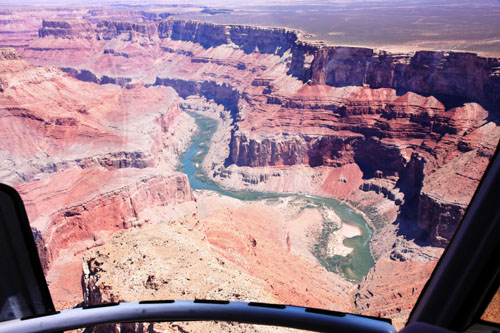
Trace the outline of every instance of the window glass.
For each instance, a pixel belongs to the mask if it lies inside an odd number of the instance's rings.
[[[261,1],[245,3],[222,1],[119,2],[97,1],[90,3],[1,2],[0,16],[0,182],[16,187],[24,200],[52,297],[58,309],[111,302],[162,299],[216,299],[290,304],[392,318],[396,328],[402,328],[421,291],[457,227],[496,148],[499,140],[500,4],[496,1],[462,1],[457,4],[417,1],[410,5],[405,1]],[[179,331],[200,328],[179,324]]]
[[[500,291],[497,291],[495,295],[493,297],[488,306],[481,317],[481,320],[487,321],[493,323],[500,324]]]

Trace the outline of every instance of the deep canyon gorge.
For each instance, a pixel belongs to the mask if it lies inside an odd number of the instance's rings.
[[[122,301],[207,298],[292,304],[392,318],[395,326],[401,328],[466,209],[500,140],[500,59],[459,52],[424,51],[393,53],[368,48],[327,46],[319,42],[304,41],[301,32],[288,29],[206,23],[176,18],[170,7],[147,10],[74,8],[1,9],[0,13],[0,127],[4,137],[0,142],[0,182],[15,186],[25,202],[43,268],[57,308]],[[205,331],[207,327],[197,323],[164,324],[122,324],[122,329],[143,330]],[[213,324],[213,330],[267,331],[265,327],[235,326],[222,322]],[[200,146],[192,153],[192,170],[183,172],[187,162],[181,163],[195,141]],[[366,254],[361,257],[356,242],[366,243]],[[362,274],[348,271],[363,266]],[[204,185],[193,185],[195,175]],[[102,326],[94,331],[108,331],[110,327]]]

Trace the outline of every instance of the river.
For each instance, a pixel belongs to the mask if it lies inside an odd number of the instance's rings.
[[[247,201],[252,200],[261,200],[284,197],[293,197],[300,198],[304,206],[315,207],[320,209],[325,208],[334,210],[344,223],[359,227],[361,235],[350,238],[344,240],[344,245],[353,249],[352,253],[345,257],[336,255],[332,257],[325,257],[329,234],[335,231],[335,225],[324,218],[322,231],[318,238],[317,242],[311,251],[322,265],[328,270],[342,274],[350,281],[359,282],[368,272],[374,263],[369,250],[369,242],[372,231],[362,216],[354,211],[348,206],[334,199],[317,196],[271,193],[226,190],[221,188],[205,174],[202,168],[202,162],[208,152],[211,138],[217,129],[217,120],[195,113],[189,113],[195,120],[198,128],[187,150],[181,157],[181,163],[178,169],[188,176],[191,188],[195,190],[208,190],[217,192],[223,195]]]

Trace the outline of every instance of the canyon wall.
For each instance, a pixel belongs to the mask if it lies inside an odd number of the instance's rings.
[[[358,289],[355,294],[354,303],[357,311],[362,314],[378,317],[388,317],[392,318],[394,326],[398,329],[403,328],[409,315],[417,300],[419,295],[424,287],[425,282],[434,269],[436,262],[394,262],[387,259],[381,259],[370,272]]]
[[[449,194],[433,195],[421,191],[427,176],[442,168],[456,156],[455,152],[482,151],[481,156],[492,157],[491,149],[484,150],[481,145],[498,140],[498,128],[485,123],[498,121],[499,96],[496,92],[500,89],[499,60],[468,53],[419,51],[413,54],[396,54],[364,48],[328,46],[302,41],[300,33],[285,29],[260,28],[241,25],[221,25],[188,20],[169,19],[158,22],[145,23],[105,20],[98,23],[90,30],[97,39],[111,40],[127,32],[140,39],[127,39],[127,51],[121,43],[116,49],[102,44],[102,63],[123,61],[131,65],[144,60],[145,50],[135,48],[137,44],[155,54],[157,58],[147,70],[154,79],[153,86],[172,86],[181,97],[199,95],[223,105],[231,112],[233,128],[225,166],[232,163],[240,167],[287,167],[297,165],[335,167],[358,164],[365,180],[375,176],[394,177],[391,181],[406,198],[400,198],[402,219],[416,222],[429,233],[431,242],[444,246],[449,239],[451,231],[458,222],[468,201],[464,200],[443,204]],[[63,69],[84,82],[127,84],[127,70],[113,77],[99,73],[101,66],[97,62],[78,69]],[[443,241],[432,227],[443,223],[450,226]],[[68,24],[45,23],[46,28],[57,27],[67,29]],[[435,214],[425,214],[425,207],[435,207]],[[414,161],[421,160],[422,167],[415,168]],[[475,186],[470,186],[468,197],[472,196]],[[438,216],[453,216],[440,222]]]
[[[491,149],[489,154],[484,155],[481,151],[475,150],[471,150],[459,155],[451,160],[443,167],[437,170],[423,180],[423,184],[418,203],[418,225],[422,228],[428,231],[434,244],[438,246],[446,246],[453,235],[461,220],[461,218],[465,212],[471,197],[471,189],[475,189],[481,180],[482,174],[486,168],[492,155],[495,150]]]
[[[499,128],[494,121],[498,116],[496,111],[489,112],[477,103],[466,103],[460,106],[447,109],[444,103],[432,96],[426,97],[409,91],[400,96],[395,90],[387,88],[373,89],[366,87],[321,87],[317,85],[306,85],[293,96],[270,94],[267,102],[274,111],[271,116],[263,112],[245,117],[231,136],[230,155],[232,162],[241,167],[277,167],[298,165],[340,167],[355,163],[363,173],[363,179],[380,178],[390,178],[400,196],[401,212],[400,220],[410,221],[428,232],[430,242],[435,245],[446,246],[463,214],[486,167],[485,161],[492,157],[500,135]],[[455,200],[452,187],[443,187],[435,182],[439,179],[444,183],[444,179],[465,185],[459,198]],[[475,156],[462,166],[454,160],[465,153]],[[431,193],[434,187],[442,189],[438,195]],[[365,186],[360,189],[366,190],[374,187]]]
[[[42,20],[42,27],[39,29],[38,34],[41,38],[50,36],[58,38],[67,38],[80,37],[91,38],[93,37],[91,24],[85,20],[67,20],[47,19]]]
[[[0,96],[0,127],[5,135],[0,145],[2,181],[16,188],[24,200],[43,268],[47,275],[53,277],[49,286],[59,305],[72,306],[78,301],[79,271],[73,268],[80,260],[78,253],[108,241],[116,231],[139,227],[145,223],[158,222],[149,216],[151,209],[171,210],[171,219],[178,215],[175,209],[194,200],[186,175],[175,171],[178,156],[188,143],[193,123],[179,109],[178,96],[173,89],[165,87],[146,87],[140,84],[131,84],[125,88],[115,85],[99,86],[90,80],[78,80],[53,67],[40,67],[29,64],[12,49],[0,49],[0,68],[2,88]]]
[[[293,32],[285,29],[264,29],[251,26],[237,25],[220,25],[196,21],[182,20],[167,20],[159,23],[158,28],[160,38],[169,38],[173,40],[189,41],[197,43],[206,48],[219,46],[225,44],[235,44],[247,53],[257,52],[282,54],[291,47],[297,39],[297,35]]]
[[[419,51],[414,54],[393,54],[366,48],[326,46],[301,41],[298,33],[287,29],[263,28],[240,25],[220,25],[196,21],[169,19],[156,23],[134,23],[122,21],[100,21],[94,30],[84,21],[44,20],[39,33],[40,37],[80,37],[82,33],[93,34],[99,38],[110,39],[122,33],[135,33],[151,38],[155,36],[164,39],[194,42],[206,48],[217,47],[223,45],[235,45],[247,53],[257,52],[281,55],[288,51],[290,54],[289,73],[303,81],[313,84],[335,86],[367,86],[374,89],[389,88],[404,92],[411,91],[424,95],[451,97],[456,101],[456,97],[478,102],[488,107],[497,107],[500,101],[497,92],[500,87],[499,60],[494,58],[484,58],[471,53],[449,52]]]
[[[219,104],[224,105],[227,110],[234,114],[236,114],[238,110],[239,94],[238,90],[228,84],[224,83],[220,84],[214,81],[196,81],[172,78],[161,78],[157,77],[154,86],[163,86],[172,87],[181,97],[185,98],[193,95],[202,96]]]
[[[140,215],[143,210],[152,207],[173,205],[194,199],[186,176],[180,173],[167,175],[162,175],[150,169],[140,170],[132,168],[124,168],[116,171],[99,171],[90,169],[84,172],[72,169],[50,177],[50,183],[44,180],[21,185],[17,187],[33,220],[32,225],[38,229],[35,235],[35,239],[40,239],[37,245],[43,243],[44,247],[38,246],[41,254],[42,266],[46,269],[50,268],[54,259],[58,257],[60,250],[70,247],[77,252],[86,248],[92,240],[102,243],[107,239],[112,232],[139,226],[144,222],[140,219]],[[97,182],[101,184],[98,190],[91,185]],[[66,201],[65,205],[57,206],[56,201]],[[42,219],[37,219],[35,215],[42,215]],[[71,197],[75,197],[71,202],[67,199]],[[41,207],[41,201],[47,209]],[[52,203],[54,207],[47,207]]]
[[[124,87],[127,83],[131,82],[131,78],[123,78],[117,77],[119,78],[110,77],[106,75],[99,76],[95,74],[91,71],[83,69],[80,70],[73,68],[62,67],[61,70],[66,73],[75,78],[81,81],[87,82],[91,82],[99,84],[116,84]]]
[[[324,84],[332,86],[361,86],[366,85],[373,89],[382,88],[390,88],[400,91],[411,91],[425,95],[447,95],[453,97],[458,96],[490,106],[497,107],[500,101],[497,92],[500,87],[499,59],[486,58],[470,53],[419,51],[413,55],[399,54],[392,54],[367,48],[318,46],[299,41],[297,32],[285,29],[270,29],[239,25],[218,25],[204,22],[170,19],[158,23],[158,34],[160,38],[166,38],[197,43],[206,48],[219,46],[225,44],[234,44],[247,53],[258,52],[282,55],[289,50],[291,54],[290,73],[305,82],[309,81],[313,84]],[[99,25],[113,31],[127,31],[131,30],[150,35],[154,34],[154,25],[134,25],[130,23],[105,21]]]
[[[269,29],[238,25],[219,25],[195,21],[175,20],[166,20],[158,24],[159,37],[198,43],[206,48],[234,43],[247,53],[258,52],[282,55],[287,51],[291,52],[290,73],[305,82],[309,81],[313,84],[326,84],[332,86],[368,86],[373,89],[382,88],[390,88],[400,91],[411,91],[425,95],[446,95],[452,97],[458,96],[496,108],[500,101],[497,92],[500,87],[500,63],[498,59],[481,57],[471,53],[419,51],[413,55],[393,54],[366,48],[318,46],[299,41],[297,32],[285,29]]]
[[[246,302],[251,301],[267,302],[333,309],[341,311],[352,311],[351,298],[355,287],[338,276],[317,265],[305,245],[314,238],[294,229],[298,216],[291,217],[287,208],[261,202],[243,202],[207,192],[197,194],[198,213],[176,221],[151,225],[146,225],[142,228],[117,234],[110,242],[87,251],[84,255],[82,281],[84,305],[92,305],[122,301],[181,299],[214,299]],[[241,332],[274,332],[277,328],[253,326],[246,327],[234,322],[231,331]],[[196,331],[227,331],[221,322],[204,322],[190,329]],[[308,223],[321,225],[321,214],[309,214]],[[154,328],[160,330],[162,324],[154,323]],[[269,214],[281,217],[269,220]],[[186,323],[177,323],[187,330]]]
[[[198,275],[190,287],[210,286],[202,296],[219,295],[217,278],[240,281],[242,290],[260,290],[255,296],[261,299],[316,302],[316,306],[334,308],[341,303],[345,310],[394,317],[402,324],[439,255],[422,255],[424,246],[446,247],[500,139],[498,104],[500,87],[499,59],[487,58],[468,53],[420,51],[413,54],[396,54],[364,48],[330,46],[302,41],[299,33],[285,29],[272,29],[171,19],[163,20],[133,11],[128,21],[127,12],[85,13],[91,23],[61,19],[44,21],[39,32],[20,53],[32,63],[46,67],[31,66],[14,53],[0,49],[0,128],[10,136],[0,143],[0,175],[17,185],[25,196],[38,247],[51,280],[63,290],[65,272],[53,258],[76,258],[83,251],[97,245],[104,245],[84,258],[84,297],[87,304],[142,298],[145,292],[167,291],[167,276],[190,269],[189,274],[201,273],[185,264],[194,258],[193,266],[219,270],[222,265],[233,267],[206,284],[206,277]],[[364,210],[373,223],[372,253],[377,262],[351,298],[336,280],[330,277],[328,288],[319,287],[312,294],[309,283],[292,283],[288,276],[310,276],[315,281],[326,273],[317,264],[277,266],[270,256],[290,258],[285,236],[271,241],[258,233],[271,228],[266,214],[259,221],[254,215],[266,209],[241,212],[234,209],[191,223],[162,224],[182,202],[194,203],[186,178],[173,170],[180,154],[187,145],[194,123],[178,109],[178,97],[201,96],[224,106],[229,112],[219,112],[222,131],[210,145],[221,153],[206,166],[207,175],[222,178],[243,176],[244,182],[227,182],[235,188],[267,190],[265,185],[275,181],[274,191],[286,191],[336,197]],[[182,255],[177,262],[141,268],[140,292],[128,287],[130,274],[115,278],[116,272],[105,243],[119,230],[128,229],[112,246],[123,246],[121,257],[145,264],[128,233],[150,240],[158,235],[151,229],[143,234],[132,227],[149,224],[176,240],[173,244],[154,243]],[[186,293],[170,279],[171,298],[201,296],[193,291]],[[152,270],[170,265],[179,269],[152,276]],[[194,257],[191,250],[204,247],[216,252]],[[125,263],[119,267],[138,275],[134,265]],[[147,201],[153,206],[151,210],[140,203]],[[151,257],[165,252],[151,250]],[[74,246],[78,254],[65,252]],[[79,289],[80,277],[72,278]],[[327,285],[319,280],[314,285]]]
[[[109,40],[124,33],[129,34],[130,38],[132,38],[133,34],[136,34],[148,36],[152,36],[157,34],[157,27],[155,24],[141,23],[135,23],[120,21],[111,21],[105,20],[98,23],[96,29],[97,38],[103,38],[101,39]]]
[[[365,85],[374,89],[381,88],[392,88],[399,91],[412,91],[420,94],[438,96],[459,97],[481,103],[488,107],[498,108],[499,98],[497,92],[500,87],[499,60],[494,58],[484,58],[471,53],[440,52],[430,51],[417,51],[414,55],[396,54],[390,54],[382,51],[378,52],[367,48],[339,47],[312,47],[303,43],[298,43],[294,48],[290,73],[298,77],[305,82],[310,80],[312,84],[325,84],[333,86]]]

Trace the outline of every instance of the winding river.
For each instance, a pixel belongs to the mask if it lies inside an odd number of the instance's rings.
[[[334,210],[344,223],[359,227],[361,235],[350,238],[344,240],[344,245],[353,249],[352,253],[345,257],[336,255],[330,258],[325,255],[328,244],[328,237],[330,233],[335,231],[335,225],[324,218],[322,230],[314,247],[311,251],[322,265],[328,270],[342,274],[350,281],[358,282],[366,275],[374,263],[369,250],[369,242],[372,231],[362,216],[353,211],[350,207],[334,199],[329,198],[305,195],[285,194],[226,190],[221,188],[204,173],[201,166],[203,160],[208,152],[211,138],[217,128],[217,120],[195,113],[189,112],[196,122],[198,128],[197,132],[193,137],[192,141],[186,152],[181,157],[181,163],[178,169],[187,175],[192,189],[197,190],[208,190],[217,192],[223,195],[247,201],[252,200],[259,200],[284,197],[292,197],[301,199],[305,206]]]

